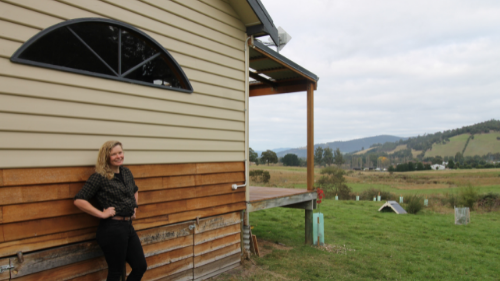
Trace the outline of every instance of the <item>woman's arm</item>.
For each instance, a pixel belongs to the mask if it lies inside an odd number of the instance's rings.
[[[87,201],[82,199],[76,199],[74,202],[75,206],[76,206],[81,210],[95,217],[102,219],[106,219],[115,215],[116,213],[115,211],[115,207],[110,207],[101,211],[96,208]]]

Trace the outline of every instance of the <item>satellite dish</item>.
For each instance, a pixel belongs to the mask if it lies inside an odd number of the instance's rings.
[[[279,28],[278,26],[279,45],[278,47],[277,45],[277,52],[279,53],[292,38],[281,26]],[[271,38],[268,38],[269,43],[266,43],[266,45],[271,46],[276,46],[276,45],[272,40]]]

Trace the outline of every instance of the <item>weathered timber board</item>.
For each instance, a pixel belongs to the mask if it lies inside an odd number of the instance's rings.
[[[25,276],[13,279],[17,281],[34,281],[61,280],[65,280],[85,275],[86,274],[99,271],[108,267],[104,257],[99,257],[93,259],[71,264],[64,266],[51,269]]]
[[[146,257],[147,265],[149,270],[179,261],[186,259],[192,260],[193,255],[192,246],[186,247],[162,253],[157,255]],[[126,264],[127,273],[131,273],[131,268],[129,264]]]
[[[192,235],[192,231],[190,231],[188,226],[193,224],[193,222],[185,222],[177,224],[168,225],[161,227],[143,230],[137,232],[142,245],[146,245],[150,244],[157,243],[173,239]],[[137,230],[135,226],[133,227]]]
[[[8,223],[22,221],[27,221],[39,219],[69,215],[81,213],[83,212],[74,205],[74,199],[66,199],[64,200],[60,200],[43,202],[22,204],[14,205],[3,206],[4,215],[3,222]]]
[[[203,243],[195,246],[194,249],[194,255],[197,256],[208,253],[209,252],[223,248],[230,245],[236,244],[241,242],[239,233],[236,233],[231,235]]]
[[[195,231],[196,234],[216,229],[235,224],[239,224],[241,221],[241,216],[239,212],[234,212],[232,213],[218,216],[200,219],[199,224],[196,228]]]
[[[234,190],[231,188],[231,184],[222,184],[218,185],[212,185],[193,187],[187,187],[171,189],[156,190],[150,191],[139,191],[139,206],[143,205],[164,202],[203,197],[234,193],[245,192],[245,188]]]
[[[4,186],[3,173],[3,169],[0,169],[0,187],[3,186]]]
[[[135,178],[146,178],[157,177],[170,176],[187,175],[191,175],[196,173],[196,168],[195,164],[161,164],[159,165],[147,165],[127,166],[131,171]]]
[[[208,174],[212,173],[231,172],[240,172],[245,170],[245,166],[244,162],[231,162],[229,163],[197,163],[196,166],[197,174]]]
[[[177,222],[191,220],[195,219],[198,217],[202,218],[205,217],[213,216],[232,212],[236,211],[240,211],[246,209],[246,203],[244,202],[235,203],[203,209],[173,214],[169,215],[169,219],[172,223]]]
[[[3,222],[3,206],[0,206],[0,224],[4,223]]]
[[[182,260],[165,265],[151,269],[148,269],[145,273],[142,280],[146,281],[147,280],[157,280],[160,278],[164,278],[171,275],[189,270],[192,275],[193,262],[193,258],[188,258]],[[128,274],[131,272],[129,271],[126,273]]]
[[[139,188],[139,191],[160,190],[163,189],[163,178],[161,177],[155,177],[153,178],[143,178],[135,179],[136,184]]]
[[[233,244],[217,250],[204,254],[197,256],[195,256],[194,261],[194,267],[197,268],[206,264],[208,264],[224,258],[231,255],[238,253],[241,253],[241,250],[240,243],[236,243],[238,244]]]
[[[185,187],[194,186],[196,185],[195,180],[195,175],[188,175],[186,176],[179,176],[163,177],[163,188],[165,189],[174,188]]]
[[[98,225],[99,219],[83,213],[82,214],[70,215],[69,216],[41,219],[23,222],[4,224],[4,235],[5,241],[11,241],[25,238],[29,238],[39,236],[50,234],[63,232],[92,227]]]
[[[201,278],[205,279],[213,276],[215,276],[210,274],[215,273],[222,269],[226,269],[226,270],[222,271],[223,272],[227,270],[226,267],[227,268],[233,265],[237,265],[236,266],[240,265],[241,261],[241,256],[239,253],[235,253],[237,254],[234,254],[219,260],[194,269],[194,279]]]
[[[168,202],[158,203],[146,205],[141,206],[137,214],[138,219],[181,212],[212,207],[245,201],[245,192],[239,192],[237,193],[225,194],[208,197],[198,198]]]
[[[221,238],[227,236],[242,232],[241,231],[241,225],[238,223],[221,228],[208,231],[198,234],[195,235],[194,244],[196,245]]]
[[[95,238],[96,227],[85,229],[54,234],[20,240],[2,243],[0,243],[0,257],[3,257],[13,255],[20,251],[24,253],[33,251],[62,245],[72,243],[93,239]],[[0,225],[0,229],[3,227]]]
[[[232,183],[241,182],[245,180],[245,176],[244,172],[234,172],[230,173],[212,174],[200,175],[196,175],[195,179],[196,185],[208,185],[213,184],[228,183]]]
[[[143,245],[143,250],[145,254],[147,257],[170,251],[177,249],[182,248],[189,246],[192,248],[193,242],[193,237],[191,236],[184,236],[186,237],[182,237],[164,241],[152,244],[147,245]]]
[[[62,168],[30,168],[8,169],[3,169],[4,182],[4,186],[30,185],[41,184],[53,184],[58,183],[79,182],[86,181],[94,171],[94,167],[66,167]]]
[[[167,276],[159,278],[160,279],[153,279],[156,281],[182,281],[193,280],[193,270],[191,269],[184,271]]]
[[[5,241],[4,236],[4,232],[3,225],[0,225],[0,243],[1,243]],[[1,254],[0,257],[2,256]]]
[[[68,281],[106,281],[108,271],[106,270],[108,269],[104,269],[102,270],[88,274],[74,278],[68,279]]]
[[[10,272],[11,271],[7,270],[2,273],[0,273],[0,280],[9,280],[10,278]],[[0,266],[5,266],[10,264],[10,259],[8,258],[3,258],[5,259],[0,259]]]
[[[11,258],[11,263],[14,267],[12,275],[12,278],[16,278],[54,268],[74,263],[91,259],[102,256],[102,252],[96,242],[92,241],[93,242],[87,242],[66,246],[30,254],[24,255],[24,262],[20,263],[17,257]]]
[[[38,185],[27,186],[23,186],[5,187],[0,188],[0,205],[10,205],[14,204],[45,201],[61,199],[66,199],[70,198],[69,191],[69,184],[64,184]]]

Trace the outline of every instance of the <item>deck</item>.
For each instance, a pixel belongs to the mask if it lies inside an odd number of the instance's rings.
[[[279,188],[262,187],[250,186],[250,202],[247,203],[247,210],[250,212],[277,207],[283,207],[296,208],[308,210],[312,210],[316,208],[317,191],[310,191],[303,189]]]

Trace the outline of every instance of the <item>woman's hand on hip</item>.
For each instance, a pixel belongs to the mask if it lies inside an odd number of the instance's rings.
[[[102,213],[102,219],[107,219],[107,218],[115,216],[116,213],[115,208],[116,207],[111,207],[104,209]]]

